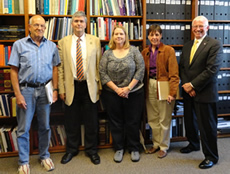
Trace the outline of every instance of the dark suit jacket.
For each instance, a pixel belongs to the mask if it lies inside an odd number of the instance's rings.
[[[217,74],[220,68],[221,61],[223,52],[220,42],[207,36],[206,36],[198,48],[192,60],[191,64],[189,64],[190,54],[192,46],[194,41],[190,41],[183,46],[180,62],[180,76],[182,84],[189,82],[193,84],[196,94],[194,98],[195,101],[204,103],[217,102],[218,100]],[[183,92],[183,98],[189,97],[188,93]]]

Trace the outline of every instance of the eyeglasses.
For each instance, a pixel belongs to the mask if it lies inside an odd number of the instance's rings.
[[[206,26],[201,25],[197,25],[195,26],[191,26],[196,29],[198,28],[202,28],[201,29],[207,26],[205,25]]]
[[[43,30],[45,27],[45,25],[36,24],[32,24],[33,27],[38,28],[39,28],[39,25]]]

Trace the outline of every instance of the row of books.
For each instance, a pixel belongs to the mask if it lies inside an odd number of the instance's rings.
[[[199,15],[203,15],[207,17],[210,20],[230,20],[230,4],[229,0],[199,0],[198,3],[198,5]]]
[[[64,125],[52,125],[50,126],[51,130],[51,138],[49,143],[50,147],[63,146],[67,145],[66,144],[66,136],[65,129]],[[102,145],[111,144],[111,142],[112,142],[110,133],[109,124],[107,119],[100,119],[99,122],[98,141],[98,145]],[[38,132],[37,130],[33,130],[33,149],[38,149],[38,144],[39,146],[38,139]],[[81,146],[85,146],[85,142],[84,138],[85,130],[84,125],[81,125]]]
[[[191,40],[191,28],[190,24],[182,23],[157,23],[161,27],[162,31],[162,36],[161,40],[164,44],[171,45],[182,45],[187,42]],[[149,37],[148,36],[148,30],[151,25],[156,23],[147,23],[149,24],[146,24],[146,37]],[[150,45],[150,40],[149,42],[148,38],[146,39],[147,45]]]
[[[28,1],[29,9],[29,14],[36,14],[55,15],[71,15],[75,13],[77,11],[85,11],[85,5],[86,1],[84,0],[30,0]]]
[[[18,151],[17,140],[16,141],[17,137],[17,127],[13,127],[13,128],[8,126],[4,126],[0,128],[0,153],[9,152],[11,152]]]
[[[66,135],[64,125],[52,125],[50,126],[51,130],[51,138],[49,143],[50,147],[61,146],[65,146],[66,142]],[[38,132],[37,130],[33,130],[33,149],[38,149],[39,143],[38,144],[39,139],[38,136]]]
[[[150,0],[146,0],[146,18],[149,19],[191,19],[191,0]]]
[[[1,25],[0,28],[0,40],[16,40],[21,38],[25,36],[25,29],[23,25]]]
[[[92,19],[91,18],[90,24],[91,34],[96,36],[100,38],[100,40],[110,40],[112,35],[112,32],[115,26],[118,25],[122,26],[125,28],[130,40],[140,40],[144,37],[142,35],[143,27],[140,23],[140,19],[130,20],[128,22],[126,21],[113,20],[112,18],[108,18],[98,17],[96,20]]]
[[[217,79],[218,85],[218,90],[220,91],[229,90],[230,88],[230,71],[228,70],[222,70],[218,72],[217,78],[218,80]]]
[[[142,1],[140,0],[90,0],[90,15],[100,15],[119,16],[141,16],[143,15],[142,8]]]
[[[14,117],[16,117],[16,97],[15,97],[10,94],[1,94],[0,97],[0,119],[1,117],[1,116]]]
[[[7,46],[0,44],[0,66],[7,66],[8,62],[10,58],[12,46]],[[2,91],[1,87],[0,90],[1,91]]]
[[[222,63],[221,67],[227,68],[225,67],[230,67],[230,48],[226,47],[224,47],[223,50],[223,54]]]
[[[0,0],[0,14],[24,14],[24,0]]]
[[[10,69],[8,68],[0,68],[0,91],[3,92],[7,92],[12,91],[12,87],[10,77]]]
[[[220,114],[230,114],[230,94],[226,93],[222,94],[219,94],[219,100],[217,104],[217,113]]]
[[[218,118],[217,131],[218,129],[218,134],[223,134],[228,133],[229,135],[230,131],[230,120],[225,117],[226,118],[220,117]]]
[[[72,34],[71,20],[72,19],[67,17],[59,18],[54,17],[52,18],[51,18],[45,23],[46,27],[45,34],[44,32],[44,37],[45,37],[49,40],[59,40],[68,35]]]
[[[226,23],[211,23],[209,24],[209,28],[208,32],[209,36],[215,39],[220,41],[223,44],[230,44],[230,24]]]

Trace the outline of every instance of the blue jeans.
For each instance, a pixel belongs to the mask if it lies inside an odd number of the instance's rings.
[[[45,159],[50,157],[50,155],[48,151],[50,138],[51,134],[49,122],[50,108],[50,104],[49,106],[48,101],[45,90],[45,89],[44,85],[43,87],[34,88],[28,87],[20,87],[21,92],[25,99],[27,105],[27,109],[24,109],[17,107],[17,116],[18,126],[17,135],[17,139],[19,154],[19,165],[29,164],[29,155],[30,147],[29,132],[32,120],[36,110],[38,125],[39,147],[39,151],[40,159]]]

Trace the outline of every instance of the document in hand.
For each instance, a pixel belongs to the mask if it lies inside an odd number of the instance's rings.
[[[158,99],[161,100],[167,100],[169,93],[169,81],[157,81],[158,95]],[[179,89],[178,87],[176,99],[179,99],[180,97],[179,93]]]
[[[53,103],[53,89],[52,80],[49,80],[51,81],[47,83],[45,87],[46,92],[48,101],[50,105]]]

